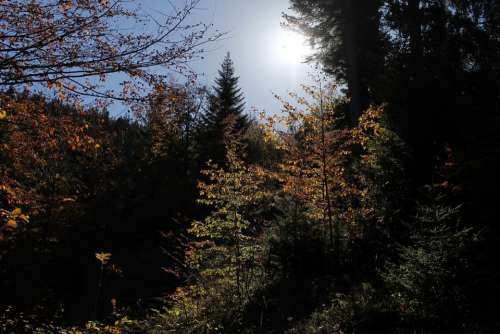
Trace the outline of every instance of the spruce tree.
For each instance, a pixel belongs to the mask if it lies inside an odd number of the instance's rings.
[[[218,77],[215,81],[215,85],[211,94],[209,108],[203,118],[203,126],[201,140],[200,144],[203,146],[201,157],[204,161],[210,159],[221,166],[225,166],[226,154],[226,144],[230,141],[239,141],[248,127],[248,123],[247,116],[243,114],[244,110],[244,99],[241,90],[238,86],[238,82],[239,78],[235,75],[234,66],[228,51],[224,60],[218,73]]]

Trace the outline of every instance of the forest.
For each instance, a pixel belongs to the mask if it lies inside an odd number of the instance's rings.
[[[0,0],[0,333],[111,333],[247,334],[500,333],[500,209],[500,2],[493,0],[290,0],[282,19],[282,27],[301,33],[314,51],[306,59],[321,72],[298,91],[275,96],[282,109],[250,114],[232,50],[220,61],[212,86],[203,85],[189,63],[204,56],[211,44],[226,36],[212,23],[189,20],[202,0],[169,1],[172,10],[158,19],[143,14],[136,0]],[[110,111],[113,104],[125,111],[119,115]],[[166,71],[177,73],[175,81]]]

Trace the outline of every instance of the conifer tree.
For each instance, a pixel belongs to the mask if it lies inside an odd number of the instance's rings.
[[[234,66],[229,53],[228,52],[225,58],[218,73],[219,75],[215,82],[210,100],[209,108],[203,119],[203,125],[201,145],[204,146],[202,157],[205,161],[209,159],[220,165],[225,165],[226,149],[226,143],[229,141],[237,141],[246,130],[248,126],[247,116],[243,114],[244,110],[244,99],[241,90],[238,86],[238,82],[239,78],[235,75]]]
[[[345,84],[347,88],[347,94],[350,98],[349,107],[349,121],[352,127],[356,126],[362,111],[369,107],[370,102],[373,102],[378,78],[383,65],[383,50],[384,38],[379,29],[381,23],[380,12],[382,1],[376,0],[369,1],[359,0],[290,0],[293,15],[284,14],[285,23],[292,28],[301,30],[308,38],[310,43],[315,46],[316,52],[309,59],[318,61],[326,72]]]

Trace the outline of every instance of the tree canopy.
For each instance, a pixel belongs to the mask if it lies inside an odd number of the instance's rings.
[[[171,13],[163,14],[158,20],[144,12],[137,9],[135,3],[120,0],[108,1],[67,1],[51,0],[49,1],[3,1],[0,10],[0,38],[2,42],[0,49],[0,83],[1,87],[24,86],[38,84],[57,89],[60,93],[105,98],[115,98],[125,100],[142,98],[144,89],[149,87],[158,88],[166,77],[158,74],[158,68],[163,67],[175,72],[188,72],[187,63],[201,51],[203,45],[217,38],[221,34],[209,32],[209,26],[202,23],[196,24],[188,23],[187,19],[199,3],[199,0],[188,0],[175,6]],[[116,91],[103,85],[108,77],[116,73],[126,74],[127,79],[121,80],[121,91]],[[143,31],[131,32],[130,26]]]
[[[213,88],[213,92],[210,96],[210,103],[209,108],[203,117],[203,121],[205,125],[203,133],[201,134],[204,138],[205,154],[202,159],[211,159],[215,162],[221,165],[225,164],[226,152],[225,146],[232,140],[236,140],[243,135],[249,124],[247,117],[244,113],[244,98],[241,89],[238,85],[239,78],[236,76],[234,66],[229,53],[227,53],[218,72],[218,76],[215,80],[215,84]]]
[[[150,17],[127,1],[67,0],[0,0],[0,290],[0,333],[64,333],[71,334],[166,333],[193,334],[456,333],[500,333],[500,272],[495,255],[499,253],[500,145],[500,6],[496,0],[290,0],[291,13],[284,15],[285,27],[302,31],[315,46],[311,59],[323,72],[298,91],[275,97],[281,109],[261,113],[258,120],[245,113],[244,94],[230,53],[225,56],[211,89],[200,85],[187,63],[220,33],[211,34],[210,25],[187,23],[199,1],[167,1],[173,12]],[[133,113],[121,118],[103,109],[103,99],[128,101]],[[180,72],[185,80],[169,78],[166,70]]]

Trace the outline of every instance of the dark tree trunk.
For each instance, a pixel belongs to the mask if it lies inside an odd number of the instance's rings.
[[[358,13],[360,4],[357,4],[357,1],[349,0],[344,2],[345,15],[344,30],[344,39],[345,53],[347,66],[346,70],[347,78],[348,94],[351,100],[350,103],[350,113],[349,118],[350,124],[353,128],[358,124],[358,120],[361,115],[363,110],[367,107],[368,101],[368,89],[363,83],[361,69],[361,55],[359,54],[358,41],[360,40],[358,35],[360,30],[357,25],[364,24],[364,18],[360,17],[362,13]]]

